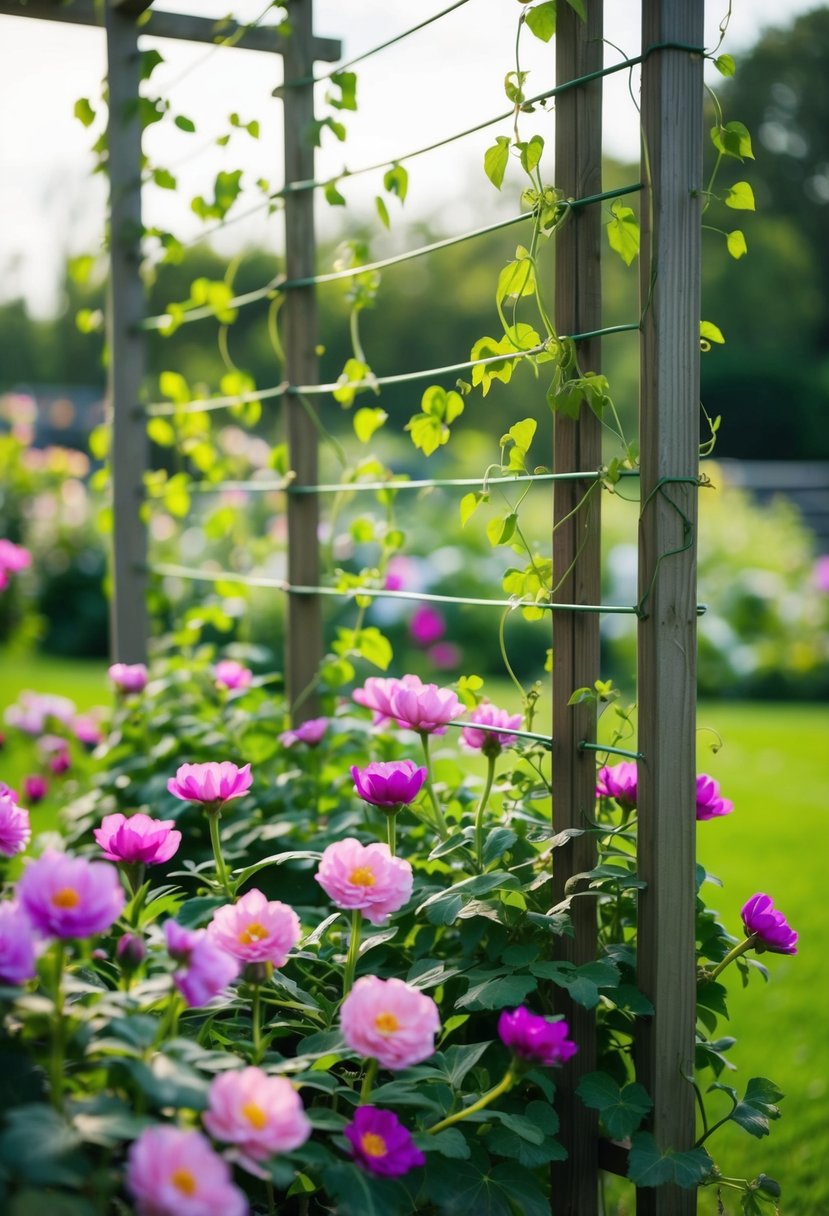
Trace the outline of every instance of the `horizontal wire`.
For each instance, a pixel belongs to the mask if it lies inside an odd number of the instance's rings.
[[[319,385],[294,386],[284,383],[265,390],[258,390],[233,396],[207,398],[183,403],[161,402],[152,403],[143,408],[148,417],[170,416],[211,411],[222,408],[230,408],[253,402],[279,398],[289,395],[316,396],[334,393],[346,388],[350,390],[373,389],[394,384],[406,383],[451,374],[480,366],[519,360],[543,353],[547,348],[546,341],[528,350],[496,355],[439,367],[392,375],[374,377],[360,381],[336,382]],[[561,335],[561,340],[577,341],[595,337],[640,330],[639,322],[612,326],[573,335]]]
[[[578,750],[595,752],[605,754],[617,755],[636,760],[642,760],[645,758],[644,753],[588,742],[583,740],[578,745]]]
[[[237,309],[270,297],[275,293],[301,287],[314,286],[347,279],[381,270],[491,233],[531,219],[534,213],[530,211],[450,237],[369,263],[302,278],[290,279],[277,275],[262,287],[230,299],[222,308]],[[580,207],[637,192],[644,187],[639,182],[575,200],[561,200],[561,205],[574,210]],[[180,318],[178,326],[214,316],[215,312],[208,304],[189,310]],[[143,330],[161,329],[171,321],[170,313],[147,317],[140,325]]]
[[[467,721],[459,720],[451,720],[445,725],[463,729],[467,728],[491,734],[512,736],[540,743],[549,749],[553,743],[550,734],[541,734],[516,728],[493,726],[487,723],[478,723],[471,719]]]

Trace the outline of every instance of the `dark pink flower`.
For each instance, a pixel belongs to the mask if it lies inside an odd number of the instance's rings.
[[[315,878],[336,905],[345,910],[359,909],[373,925],[383,924],[392,913],[400,909],[411,896],[413,884],[412,867],[406,860],[392,856],[388,844],[376,843],[365,846],[355,839],[349,837],[329,844],[323,853]]]
[[[352,695],[356,703],[373,711],[373,721],[375,725],[382,725],[394,719],[391,703],[392,694],[402,688],[418,689],[423,687],[422,682],[416,675],[406,675],[401,678],[369,677],[362,688],[355,689]]]
[[[746,934],[755,938],[754,948],[757,952],[768,951],[786,954],[797,954],[798,934],[789,926],[783,913],[774,908],[771,897],[762,893],[757,893],[748,900],[741,910],[741,915]]]
[[[352,766],[351,771],[356,793],[367,803],[384,808],[396,808],[402,805],[408,805],[417,797],[428,775],[426,767],[419,767],[411,760],[386,762],[373,762],[361,770],[356,766]]]
[[[299,742],[303,743],[312,748],[318,746],[325,734],[329,724],[329,719],[325,717],[306,720],[295,727],[281,733],[278,739],[283,746],[290,747]]]
[[[522,1006],[512,1011],[504,1010],[499,1017],[498,1034],[504,1044],[520,1059],[528,1063],[555,1066],[563,1064],[575,1054],[578,1048],[568,1037],[569,1029],[565,1021],[551,1021],[534,1013]]]
[[[108,670],[109,677],[122,693],[137,693],[143,691],[148,681],[148,671],[146,665],[142,663],[131,664],[117,663],[110,666]]]
[[[236,690],[246,688],[251,684],[253,677],[252,671],[233,659],[225,659],[218,662],[214,669],[214,674],[217,685],[223,686],[229,690]]]
[[[251,765],[247,764],[240,769],[230,761],[183,765],[178,768],[175,778],[168,779],[167,788],[170,793],[183,800],[207,804],[220,804],[243,795],[249,790],[252,783]]]
[[[727,815],[733,812],[733,802],[721,796],[719,783],[713,778],[706,774],[698,774],[696,780],[696,819],[700,821],[709,820],[713,818]]]
[[[400,1176],[425,1163],[425,1156],[415,1145],[409,1132],[393,1112],[379,1109],[372,1106],[360,1106],[355,1110],[353,1121],[345,1128],[343,1133],[350,1143],[355,1161],[367,1172],[381,1176],[394,1177]]]
[[[238,1146],[240,1150],[255,1161],[263,1161],[276,1154],[290,1152],[302,1145],[311,1135],[312,1128],[299,1095],[290,1080],[284,1077],[268,1075],[257,1066],[222,1072],[210,1083],[209,1106],[203,1117],[204,1125],[213,1137]]]
[[[280,901],[269,901],[261,891],[253,888],[234,904],[221,907],[215,911],[207,931],[211,940],[233,957],[246,963],[267,962],[278,968],[283,966],[290,952],[299,940],[301,933],[300,921],[294,909]]]
[[[517,741],[517,736],[505,732],[512,729],[520,729],[523,720],[521,714],[510,715],[508,711],[499,708],[484,700],[480,705],[474,708],[468,716],[469,726],[465,726],[461,732],[461,739],[467,747],[496,755],[505,748],[512,745]],[[484,729],[488,727],[497,729]]]
[[[24,910],[15,902],[3,901],[0,905],[0,983],[17,985],[24,983],[35,976],[35,939],[32,925]]]
[[[227,987],[239,975],[240,963],[211,939],[206,930],[189,931],[169,918],[163,926],[168,952],[171,958],[181,965],[173,974],[173,981],[190,1008],[204,1006]]]
[[[410,729],[422,734],[444,734],[448,723],[465,711],[452,689],[441,688],[434,684],[416,686],[406,685],[402,685],[392,692],[390,700],[392,716],[401,727]]]
[[[199,1131],[182,1129],[169,1124],[147,1128],[130,1147],[125,1178],[126,1189],[134,1201],[137,1216],[247,1216],[249,1209],[248,1199],[233,1183],[229,1166]]]
[[[18,884],[20,902],[36,930],[45,935],[61,938],[83,938],[104,932],[117,920],[126,902],[116,867],[102,861],[93,862],[49,849],[26,866]]]
[[[18,801],[18,796],[17,792],[5,783],[0,780],[0,797],[9,797],[16,802]]]
[[[600,769],[598,774],[596,791],[597,795],[615,799],[619,806],[629,810],[635,808],[637,803],[637,766],[635,761],[623,761],[615,766],[605,766]]]
[[[100,827],[95,829],[93,833],[107,860],[129,864],[151,865],[164,863],[172,858],[178,849],[182,839],[181,832],[175,830],[174,820],[157,820],[139,811],[128,818],[121,813],[115,813],[104,817]]]
[[[48,784],[45,778],[39,774],[30,774],[25,777],[23,782],[24,796],[31,805],[36,805],[42,801],[46,797],[48,790]]]
[[[363,1056],[377,1059],[382,1066],[394,1070],[400,1070],[422,1062],[434,1053],[434,1040],[440,1029],[440,1019],[436,1003],[425,994],[396,978],[384,980],[374,976],[364,976],[357,980],[340,1008],[340,1025],[344,1040],[349,1048]]]
[[[0,853],[11,856],[23,851],[27,846],[31,838],[31,828],[28,810],[17,805],[16,799],[10,795],[0,793]]]
[[[413,641],[419,646],[428,647],[442,638],[446,630],[446,623],[442,613],[425,603],[416,609],[409,623],[409,631]]]
[[[71,761],[67,740],[61,736],[48,734],[42,736],[38,741],[38,751],[41,758],[55,775],[59,775],[70,769]]]

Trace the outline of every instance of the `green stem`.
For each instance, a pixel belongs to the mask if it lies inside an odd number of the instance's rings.
[[[177,1029],[179,1013],[181,1006],[179,992],[174,986],[169,997],[168,1003],[163,1015],[160,1019],[158,1028],[150,1051],[156,1048],[166,1039],[174,1037]]]
[[[359,1100],[360,1105],[366,1104],[374,1085],[378,1068],[378,1062],[376,1058],[370,1058],[362,1081]]]
[[[222,852],[219,825],[221,810],[208,810],[208,818],[211,842],[216,868],[217,878],[228,898],[233,901],[234,893],[230,883],[227,869]]]
[[[516,1079],[510,1066],[500,1082],[474,1103],[460,1111],[447,1117],[425,1131],[429,1134],[435,1134],[454,1124],[483,1109],[503,1094],[511,1089]]]
[[[480,872],[484,870],[483,859],[484,813],[489,799],[494,779],[497,753],[493,751],[487,755],[488,766],[484,788],[477,809],[475,819],[475,848],[477,867]]]
[[[265,1179],[265,1186],[267,1198],[268,1212],[268,1216],[276,1216],[277,1210],[275,1200],[274,1185],[271,1179]]]
[[[387,826],[387,840],[390,853],[392,857],[396,856],[396,827],[397,811],[386,812]]]
[[[431,765],[429,747],[429,733],[421,730],[420,735],[423,748],[427,773],[425,785],[435,817],[435,828],[443,841],[448,837],[448,829],[444,815],[434,790],[431,778]]]
[[[51,1097],[53,1106],[59,1111],[63,1111],[64,1077],[65,1073],[64,1058],[64,1009],[63,976],[65,961],[65,942],[59,938],[54,947],[53,997],[54,1005],[54,1021],[51,1048],[50,1065]]]
[[[362,910],[353,908],[352,913],[350,938],[343,979],[343,999],[347,996],[352,987],[358,959],[362,922]]]
[[[721,962],[717,966],[707,977],[710,980],[715,980],[724,969],[731,963],[754,946],[756,939],[756,935],[752,934],[743,941],[731,949]]]
[[[252,1032],[253,1054],[253,1064],[258,1065],[262,1058],[261,1009],[261,998],[260,987],[259,983],[253,983],[252,988]]]

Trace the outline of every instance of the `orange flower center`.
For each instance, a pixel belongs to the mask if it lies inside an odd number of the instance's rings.
[[[240,944],[249,944],[267,939],[269,935],[268,930],[260,922],[250,922],[237,937]]]
[[[361,1139],[361,1146],[365,1154],[372,1158],[379,1158],[385,1156],[387,1152],[387,1148],[386,1143],[382,1136],[375,1133],[368,1132],[363,1135]]]
[[[66,887],[59,890],[53,895],[52,902],[54,906],[63,909],[69,909],[77,907],[80,902],[80,896],[74,888]]]
[[[241,1108],[242,1113],[251,1125],[258,1131],[265,1129],[268,1123],[268,1119],[264,1110],[257,1104],[253,1102],[249,1102],[244,1104]]]
[[[197,1182],[192,1172],[185,1168],[179,1168],[174,1171],[170,1178],[173,1185],[183,1194],[187,1196],[192,1196],[196,1194],[197,1190]]]
[[[376,877],[370,868],[366,866],[361,866],[352,871],[349,877],[350,884],[365,887],[373,887],[376,883]]]
[[[389,1012],[380,1012],[375,1019],[375,1026],[382,1034],[392,1033],[400,1028],[400,1023],[394,1014]]]

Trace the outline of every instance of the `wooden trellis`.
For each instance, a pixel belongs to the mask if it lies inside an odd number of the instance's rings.
[[[636,1072],[655,1102],[651,1126],[659,1146],[687,1150],[694,1141],[693,1067],[695,1000],[694,911],[696,565],[695,542],[699,391],[699,246],[702,175],[702,74],[703,0],[642,0],[642,193],[639,610],[639,875],[645,884],[639,903],[638,982],[656,1012],[641,1020]],[[143,34],[213,43],[214,23],[201,17],[152,11],[151,0],[105,0],[103,11],[108,47],[111,273],[108,323],[114,507],[112,657],[129,662],[145,658],[148,628],[145,603],[147,548],[141,509],[148,458],[145,409],[144,295],[140,278],[141,132],[134,101],[140,90],[138,39]],[[595,798],[595,709],[567,704],[574,688],[591,685],[600,675],[598,613],[556,610],[553,691],[554,829],[582,827]],[[567,4],[559,5],[556,60],[557,84],[593,76],[557,97],[555,184],[569,197],[581,199],[601,193],[602,0],[585,0],[589,19],[585,25]],[[558,997],[581,1051],[563,1072],[557,1103],[568,1160],[553,1167],[555,1216],[596,1216],[599,1168],[624,1171],[624,1147],[599,1143],[595,1115],[574,1095],[579,1076],[595,1069],[595,1032],[591,1013]],[[285,183],[313,181],[315,154],[303,134],[314,113],[313,63],[339,59],[339,43],[313,35],[313,0],[289,0],[294,37],[284,41],[271,29],[222,26],[237,48],[273,51],[284,63]],[[318,500],[315,494],[288,495],[288,640],[286,662],[289,695],[295,703],[311,684],[322,652],[321,599],[313,589],[319,584]],[[602,328],[599,207],[576,208],[556,238],[556,321],[560,333],[594,333]],[[572,514],[580,489],[567,480],[554,483],[554,569],[570,571],[555,593],[559,604],[596,605],[600,602],[599,493],[588,510]],[[284,311],[287,385],[317,384],[315,288],[310,283],[288,291]],[[316,267],[313,190],[286,191],[286,276],[290,280],[313,278]],[[554,473],[596,469],[601,463],[600,426],[587,409],[578,420],[556,417]],[[317,436],[295,393],[285,393],[291,466],[301,487],[317,484]],[[99,25],[102,9],[91,0],[62,5],[45,0],[1,0],[0,13]],[[555,852],[554,901],[572,889],[572,879],[595,864],[592,837],[588,833]],[[690,1216],[696,1209],[696,1192],[664,1187],[638,1191],[639,1216]],[[596,954],[595,901],[574,901],[575,938],[563,945],[574,963],[590,962]],[[600,368],[600,336],[579,343],[579,362],[595,371]],[[299,718],[314,714],[312,696],[298,707]]]

